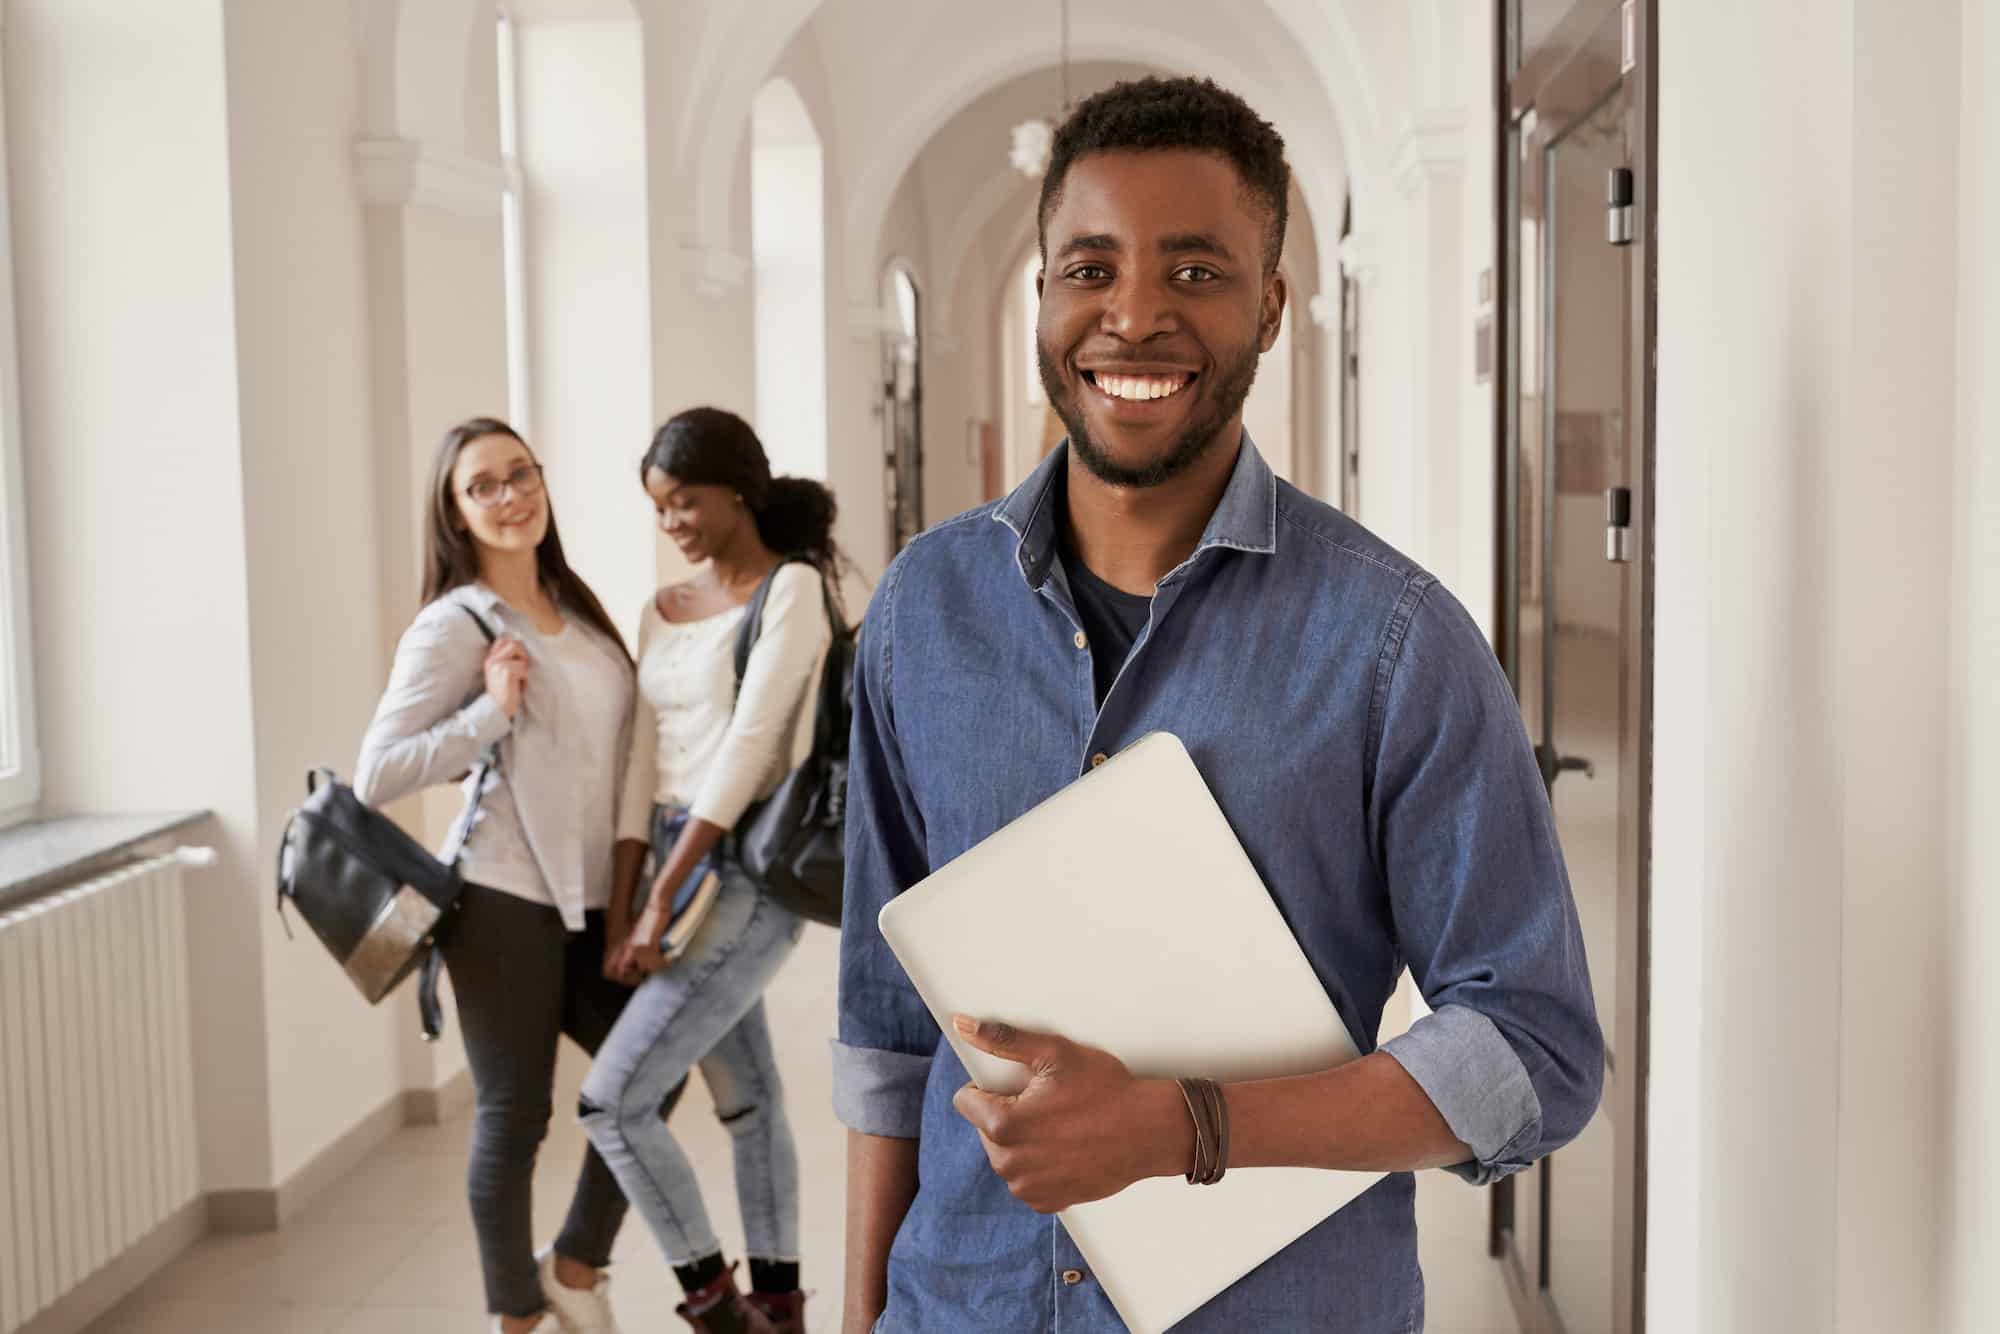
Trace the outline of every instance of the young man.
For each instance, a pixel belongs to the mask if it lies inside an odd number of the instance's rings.
[[[1111,1332],[1124,1328],[1052,1212],[1195,1163],[1193,1107],[1174,1081],[1137,1081],[1110,1054],[999,1024],[960,1026],[974,1045],[1029,1066],[1029,1087],[1013,1098],[976,1090],[875,927],[881,905],[1128,743],[1156,729],[1181,736],[1357,1043],[1368,1048],[1401,968],[1409,966],[1434,1011],[1403,1036],[1335,1071],[1225,1087],[1230,1168],[1285,1164],[1392,1174],[1182,1322],[1188,1334],[1306,1329],[1381,1334],[1422,1328],[1411,1171],[1440,1166],[1480,1184],[1519,1170],[1576,1135],[1597,1106],[1604,1058],[1577,920],[1544,791],[1511,691],[1478,629],[1434,579],[1340,514],[1277,481],[1242,431],[1242,403],[1284,311],[1281,255],[1289,175],[1278,135],[1239,99],[1205,82],[1147,79],[1086,100],[1058,133],[1041,200],[1040,374],[1070,437],[1012,497],[926,532],[894,563],[873,600],[857,667],[835,1099],[849,1135],[847,1334]]]

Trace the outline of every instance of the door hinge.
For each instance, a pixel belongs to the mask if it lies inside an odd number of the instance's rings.
[[[1607,185],[1607,239],[1612,246],[1630,246],[1635,236],[1635,180],[1633,171],[1628,166],[1609,169]]]
[[[1632,543],[1631,527],[1632,494],[1628,487],[1615,486],[1605,489],[1606,526],[1606,560],[1615,563],[1630,563]]]

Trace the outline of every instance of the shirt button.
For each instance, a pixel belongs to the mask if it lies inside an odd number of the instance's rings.
[[[1088,640],[1086,634],[1081,631],[1077,631],[1073,638],[1074,645],[1077,649],[1082,650],[1088,648]]]
[[[1090,760],[1090,764],[1093,769],[1104,764],[1107,760],[1108,756],[1104,753],[1100,752],[1092,756]]]
[[[1075,1269],[1067,1269],[1062,1272],[1061,1277],[1064,1285],[1073,1286],[1080,1284],[1085,1276],[1082,1271]]]

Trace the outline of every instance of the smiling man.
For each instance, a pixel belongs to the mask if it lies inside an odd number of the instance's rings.
[[[1412,1171],[1439,1166],[1480,1184],[1518,1170],[1577,1134],[1597,1107],[1604,1059],[1577,919],[1540,777],[1509,688],[1480,632],[1436,580],[1346,518],[1276,479],[1242,429],[1242,403],[1285,312],[1281,256],[1290,176],[1278,135],[1239,99],[1206,82],[1140,80],[1088,99],[1058,132],[1041,199],[1040,374],[1070,436],[1011,497],[924,533],[890,567],[870,608],[857,665],[835,1102],[850,1132],[846,1334],[1109,1332],[1124,1328],[1053,1212],[1151,1178],[1274,1164],[1391,1174],[1182,1322],[1187,1332],[1309,1330],[1375,1334],[1422,1329]],[[1133,740],[1158,729],[1183,739],[1364,1056],[1325,1073],[1223,1086],[1217,1098],[1187,1097],[1174,1081],[1134,1079],[1110,1054],[998,1024],[960,1025],[972,1044],[1029,1066],[1029,1086],[1012,1098],[978,1091],[875,928],[883,904]],[[1373,1050],[1382,1009],[1407,965],[1433,1010],[1405,1034]]]

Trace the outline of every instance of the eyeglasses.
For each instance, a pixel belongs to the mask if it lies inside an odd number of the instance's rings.
[[[542,468],[540,464],[526,463],[516,468],[503,479],[482,476],[465,489],[465,495],[482,508],[490,508],[501,502],[504,492],[511,491],[517,498],[539,494],[543,486]]]

